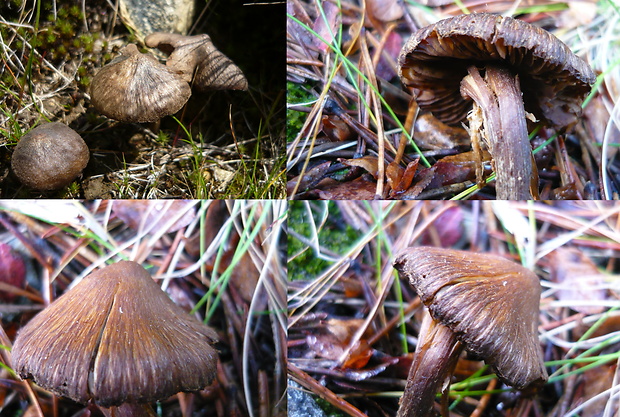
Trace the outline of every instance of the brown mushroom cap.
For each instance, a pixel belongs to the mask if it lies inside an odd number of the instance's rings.
[[[79,134],[67,126],[61,123],[46,123],[35,128],[21,138],[14,150],[11,161],[11,167],[17,177],[24,185],[37,190],[52,190],[59,189],[68,185],[79,176],[88,163],[90,155],[88,147]]]
[[[217,355],[211,344],[216,340],[215,332],[197,320],[171,301],[153,280],[146,270],[135,262],[121,261],[94,272],[36,316],[19,331],[12,350],[14,369],[23,378],[31,378],[39,385],[59,395],[84,403],[92,399],[96,404],[106,407],[130,403],[145,403],[164,399],[181,391],[197,391],[210,384],[215,375]]]
[[[519,389],[540,385],[548,379],[537,335],[537,327],[541,289],[539,280],[533,272],[513,262],[498,256],[432,247],[416,247],[406,249],[397,256],[393,266],[408,278],[433,318],[452,330],[468,350],[483,358],[504,382]]]
[[[124,122],[154,122],[168,115],[174,114],[182,108],[188,100],[191,94],[191,90],[188,84],[183,78],[180,72],[161,64],[153,57],[139,52],[136,45],[130,44],[121,50],[120,55],[114,59],[100,70],[94,77],[91,84],[91,102],[96,109],[107,117]]]
[[[167,33],[155,32],[145,38],[146,45],[150,47],[156,47],[162,51],[170,54],[166,65],[182,72],[188,82],[193,79],[193,84],[199,91],[218,90],[248,90],[248,84],[243,72],[225,55],[216,48],[208,35],[204,34],[189,36]]]
[[[471,103],[462,98],[460,92],[460,82],[467,74],[467,68],[473,64],[482,66],[488,62],[504,62],[506,66],[519,75],[526,109],[549,122],[553,127],[562,128],[573,125],[581,111],[581,104],[596,78],[588,64],[572,53],[569,47],[547,31],[517,19],[484,13],[459,16],[442,20],[419,30],[406,42],[399,57],[399,72],[402,82],[415,90],[419,107],[431,112],[444,123],[456,124],[466,117]]]

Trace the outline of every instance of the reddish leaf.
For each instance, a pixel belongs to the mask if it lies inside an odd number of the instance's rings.
[[[396,68],[394,64],[397,60],[404,41],[401,35],[395,32],[391,32],[387,38],[376,68],[376,74],[379,79],[389,80],[397,75]],[[390,59],[386,58],[385,54],[392,58]]]
[[[380,21],[387,22],[399,19],[403,16],[403,8],[399,5],[397,0],[366,0],[366,4],[368,13],[374,18]]]
[[[462,238],[463,213],[460,206],[453,206],[442,213],[432,224],[433,229],[433,233],[427,230],[421,237],[421,241],[423,245],[427,245],[432,244],[444,247],[450,247],[454,245]],[[437,238],[438,242],[433,239],[433,235]]]
[[[11,248],[8,244],[0,242],[0,282],[10,285],[19,289],[25,288],[26,281],[25,276],[26,269],[24,261],[20,255]],[[0,291],[0,299],[5,302],[12,302],[18,296],[8,291]]]
[[[411,185],[418,167],[419,159],[415,159],[417,160],[410,162],[404,170],[399,166],[395,167],[396,164],[392,163],[388,164],[387,177],[388,183],[392,189],[390,196],[394,198],[394,197],[408,189]],[[390,179],[390,175],[393,175],[394,177]],[[398,178],[394,176],[400,175]],[[390,172],[392,169],[393,173]]]
[[[399,199],[414,199],[430,184],[434,177],[436,168],[433,166],[419,171],[415,178],[417,181],[415,185],[403,193],[399,195]]]
[[[376,182],[368,179],[364,175],[354,180],[345,182],[341,182],[327,187],[321,190],[317,190],[318,197],[325,200],[370,200],[374,199],[376,191]]]
[[[324,53],[329,49],[328,45],[332,43],[338,27],[340,25],[341,21],[340,9],[334,4],[330,2],[321,2],[320,4],[323,9],[326,19],[324,19],[322,14],[319,12],[313,25],[313,29],[327,44],[317,37],[313,38],[313,41],[315,45],[320,51]]]
[[[322,129],[329,139],[333,141],[341,141],[350,140],[353,138],[354,134],[353,130],[339,117],[334,115],[330,116],[325,115],[322,119]]]

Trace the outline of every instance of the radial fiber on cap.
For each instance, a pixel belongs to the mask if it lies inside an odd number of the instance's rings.
[[[81,403],[93,399],[95,403],[106,407],[119,405],[126,402],[133,403],[151,402],[164,399],[180,391],[197,391],[209,385],[215,376],[217,356],[211,344],[217,339],[215,332],[197,320],[171,301],[140,265],[134,262],[122,261],[91,274],[35,317],[21,329],[13,347],[14,370],[23,378],[31,378],[40,386]]]
[[[536,275],[522,266],[498,256],[431,247],[415,247],[406,249],[397,256],[393,266],[408,279],[434,318],[452,330],[467,349],[483,358],[507,384],[520,389],[546,381],[547,377],[537,336],[537,328],[541,287]]]
[[[154,57],[143,54],[138,51],[136,46],[132,44],[124,48],[119,56],[98,71],[92,81],[91,88],[91,100],[94,107],[100,112],[106,116],[118,121],[143,123],[157,121],[165,116],[173,114],[180,110],[188,100],[191,94],[191,89],[180,73],[159,63]]]

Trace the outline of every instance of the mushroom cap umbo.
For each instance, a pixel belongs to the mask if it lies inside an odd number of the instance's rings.
[[[14,369],[23,378],[32,378],[38,385],[55,393],[81,403],[91,400],[104,407],[116,406],[126,403],[143,403],[161,400],[181,391],[194,391],[202,389],[211,383],[216,373],[217,354],[211,345],[216,339],[215,332],[187,313],[167,296],[139,264],[129,261],[121,261],[92,273],[36,316],[19,331],[12,350]]]
[[[204,34],[192,36],[185,36],[177,34],[155,32],[144,38],[147,46],[159,49],[170,55],[165,65],[183,72],[187,81],[193,80],[193,85],[198,91],[219,90],[248,90],[247,80],[240,68],[233,63],[230,59],[216,48],[208,35]]]
[[[36,190],[53,190],[62,188],[68,185],[79,176],[88,163],[90,155],[87,145],[78,133],[62,123],[54,122],[40,125],[21,137],[12,154],[11,165],[13,171],[21,183]]]
[[[484,13],[477,13],[445,19],[421,29],[412,35],[403,47],[399,57],[399,72],[402,82],[413,89],[419,106],[445,123],[454,124],[464,120],[471,106],[470,102],[461,97],[460,84],[471,65],[483,66],[487,63],[501,62],[519,76],[525,109],[557,128],[563,128],[573,126],[581,112],[581,103],[590,90],[596,77],[589,65],[573,53],[568,46],[547,31],[517,19]]]
[[[504,382],[519,389],[542,385],[548,378],[539,344],[537,329],[541,288],[539,280],[534,273],[520,265],[498,256],[449,249],[429,247],[413,247],[405,250],[396,257],[394,267],[409,280],[433,318],[452,330],[469,351],[484,359]]]
[[[164,117],[175,113],[183,107],[191,95],[191,90],[188,84],[179,72],[158,62],[154,57],[140,53],[133,43],[120,50],[120,55],[98,71],[92,81],[90,91],[92,104],[101,113],[108,117],[118,121],[144,123],[157,121]]]

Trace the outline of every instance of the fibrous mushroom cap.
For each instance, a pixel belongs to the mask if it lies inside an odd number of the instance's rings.
[[[84,404],[91,399],[103,407],[117,406],[123,403],[143,403],[164,399],[178,392],[201,390],[214,379],[217,356],[211,345],[216,339],[215,332],[197,320],[171,301],[140,265],[129,261],[121,261],[94,272],[36,316],[20,330],[12,350],[14,369],[23,378],[31,378],[39,385],[57,394]]]
[[[180,72],[161,64],[153,57],[139,52],[136,45],[130,44],[121,50],[120,55],[105,66],[94,76],[91,86],[91,102],[96,109],[106,116],[119,121],[144,123],[157,121],[165,116],[173,114],[180,110],[188,100],[191,94],[191,89]]]
[[[416,247],[406,249],[397,256],[393,266],[408,278],[433,318],[451,329],[468,350],[483,358],[504,382],[519,389],[542,384],[548,379],[537,336],[537,327],[541,289],[539,281],[535,274],[520,265],[498,256],[432,247]]]
[[[78,177],[89,161],[89,150],[86,144],[79,134],[67,126],[61,123],[46,123],[35,128],[21,138],[14,150],[11,161],[11,167],[17,177],[24,185],[37,190],[53,190],[67,186]]]
[[[150,47],[156,47],[162,51],[170,54],[166,66],[182,71],[187,81],[193,80],[193,84],[199,91],[218,90],[248,90],[248,84],[243,72],[226,56],[217,49],[208,35],[204,34],[192,36],[186,36],[175,34],[157,32],[145,37],[145,44]]]
[[[471,104],[462,98],[460,92],[460,82],[467,74],[467,68],[472,65],[482,66],[490,62],[502,62],[519,76],[526,110],[547,121],[554,127],[561,128],[573,125],[581,111],[581,104],[595,80],[595,76],[588,64],[572,53],[569,47],[547,31],[517,19],[484,13],[459,16],[442,20],[419,30],[406,42],[399,57],[399,72],[402,82],[416,91],[418,104],[444,122],[451,124],[457,123],[465,118]]]

